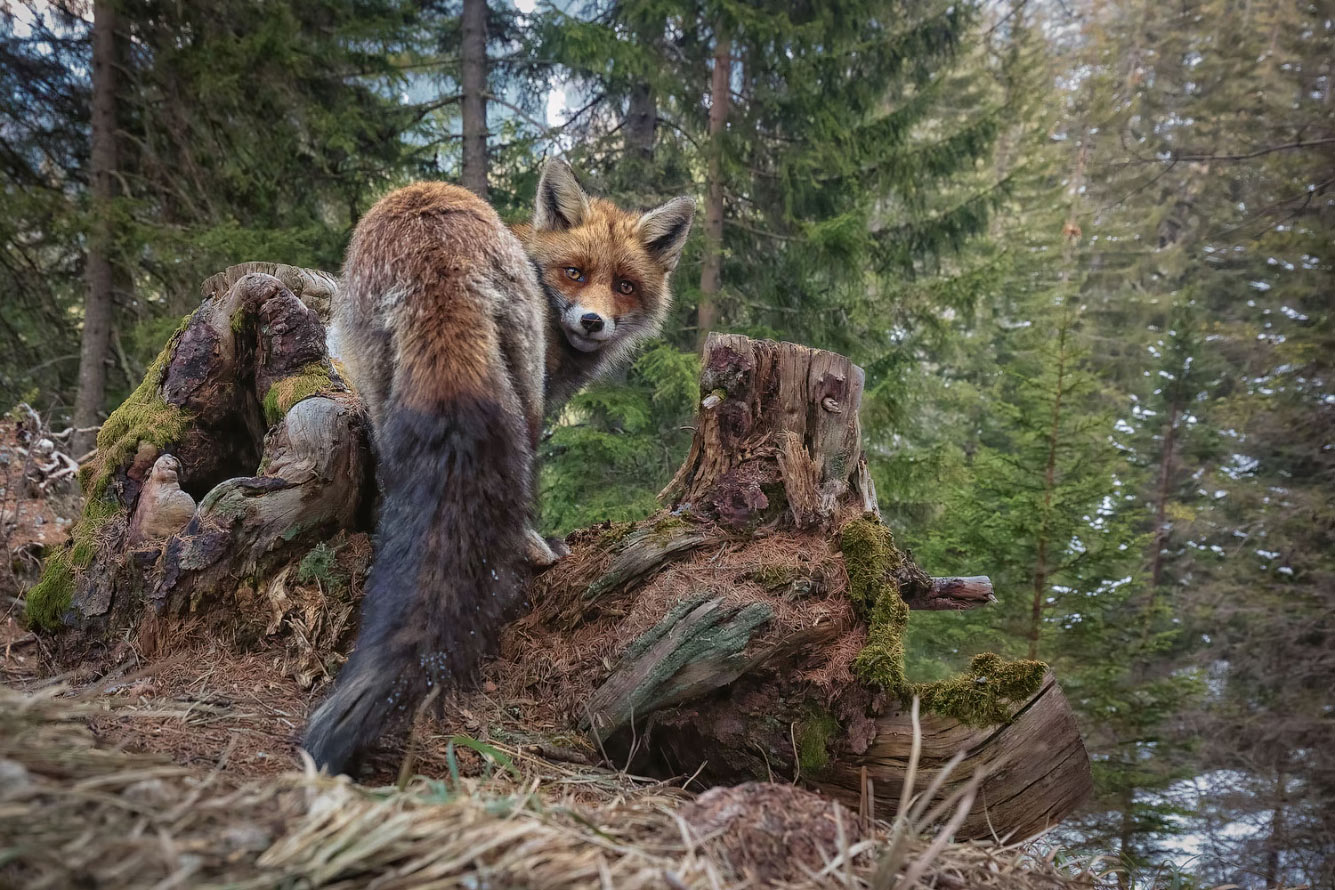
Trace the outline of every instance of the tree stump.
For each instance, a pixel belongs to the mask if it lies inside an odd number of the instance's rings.
[[[273,609],[283,610],[280,570],[343,531],[357,529],[373,488],[365,412],[327,355],[324,323],[302,298],[327,308],[334,281],[323,273],[274,264],[246,264],[223,272],[204,283],[205,300],[172,337],[138,389],[108,419],[99,434],[97,456],[80,470],[87,506],[67,548],[48,559],[43,579],[28,595],[28,615],[41,625],[75,627],[89,635],[113,638],[137,627],[142,648],[153,652],[162,616],[221,617],[247,637],[274,624]]]
[[[881,522],[862,446],[859,413],[864,373],[842,356],[791,344],[714,334],[705,346],[696,434],[685,462],[663,494],[668,507],[641,522],[584,529],[568,538],[573,554],[531,580],[531,611],[504,629],[500,657],[485,667],[481,689],[457,691],[445,704],[446,722],[517,741],[556,758],[608,762],[649,775],[693,777],[709,785],[758,780],[802,782],[882,817],[899,797],[913,741],[907,705],[916,695],[923,703],[919,789],[941,775],[932,795],[947,795],[982,766],[992,769],[960,834],[1028,836],[1065,817],[1091,789],[1089,764],[1069,707],[1045,665],[978,655],[966,674],[941,684],[913,684],[904,674],[903,631],[913,609],[971,609],[994,601],[988,578],[933,578],[900,551]],[[68,546],[49,557],[42,582],[28,594],[28,615],[39,626],[73,628],[104,643],[136,633],[141,652],[161,656],[172,650],[180,626],[223,628],[226,641],[242,646],[284,632],[307,652],[303,684],[323,674],[350,640],[374,497],[366,416],[330,357],[317,306],[326,306],[335,282],[323,273],[272,264],[245,264],[209,279],[202,306],[183,323],[135,393],[103,425],[96,458],[81,471],[88,504]],[[316,584],[313,598],[294,579],[321,576],[346,582]]]
[[[789,522],[798,529],[830,524],[840,511],[877,512],[875,491],[862,450],[859,411],[864,381],[863,371],[843,356],[792,344],[753,340],[737,335],[711,334],[706,341],[701,379],[702,396],[695,436],[687,459],[659,498],[672,498],[678,510],[684,506],[735,531],[778,519],[778,511],[787,510]]]
[[[533,726],[576,727],[588,735],[594,758],[649,775],[692,775],[705,784],[734,784],[752,779],[805,782],[866,811],[879,800],[879,816],[898,801],[914,742],[908,704],[916,694],[924,702],[917,790],[937,782],[934,797],[947,797],[981,769],[989,773],[959,834],[966,837],[1033,836],[1068,815],[1092,789],[1089,763],[1069,705],[1045,665],[979,655],[965,675],[939,684],[911,684],[903,675],[902,632],[912,609],[970,609],[996,601],[987,577],[932,578],[896,548],[876,515],[874,491],[862,449],[859,412],[864,372],[841,356],[793,344],[714,334],[705,345],[695,439],[681,468],[662,494],[669,509],[634,525],[585,530],[571,537],[572,555],[535,580],[533,612],[506,630],[501,658],[487,671],[489,694],[464,698],[459,714],[487,713],[495,729],[522,735]],[[488,702],[528,702],[521,720],[511,722]]]

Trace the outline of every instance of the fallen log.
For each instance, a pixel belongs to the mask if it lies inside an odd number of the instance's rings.
[[[912,737],[907,708],[915,696],[923,703],[921,769],[945,796],[981,768],[989,772],[962,835],[1032,835],[1068,814],[1091,789],[1089,764],[1069,707],[1045,665],[979,655],[964,675],[939,683],[914,683],[904,673],[903,633],[913,609],[966,610],[995,601],[988,578],[932,577],[901,551],[879,519],[858,418],[864,373],[843,356],[792,344],[714,334],[705,346],[695,435],[688,457],[663,493],[666,509],[637,523],[587,528],[569,537],[572,554],[530,582],[531,611],[508,626],[478,691],[460,691],[444,702],[444,722],[578,760],[602,761],[654,776],[692,775],[707,785],[759,779],[805,783],[879,816],[889,815],[905,777]],[[335,668],[350,640],[374,495],[365,415],[328,352],[320,313],[335,285],[325,274],[271,264],[245,264],[208,280],[204,304],[185,321],[136,392],[103,426],[97,456],[81,475],[89,505],[68,546],[49,559],[44,579],[28,596],[28,614],[39,626],[71,628],[103,643],[131,636],[146,655],[166,655],[184,624],[211,629],[232,646],[285,638],[304,652],[304,685]]]

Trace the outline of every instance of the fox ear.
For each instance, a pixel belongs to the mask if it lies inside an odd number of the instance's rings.
[[[588,213],[589,199],[579,184],[569,163],[562,159],[552,158],[545,164],[538,187],[533,226],[536,231],[564,230],[579,225]]]
[[[670,272],[675,268],[688,235],[694,214],[694,199],[682,195],[655,209],[645,212],[639,220],[638,229],[645,246],[657,262]]]

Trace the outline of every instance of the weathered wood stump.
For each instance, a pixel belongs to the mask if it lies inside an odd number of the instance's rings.
[[[1066,816],[1090,790],[1089,764],[1069,707],[1044,665],[979,655],[964,675],[938,684],[912,684],[904,674],[903,631],[913,609],[970,609],[994,601],[988,578],[932,578],[896,547],[879,519],[859,427],[863,372],[842,356],[791,344],[711,334],[703,358],[699,415],[689,456],[662,495],[669,507],[642,522],[581,530],[569,538],[573,553],[530,583],[532,611],[504,630],[501,657],[486,667],[479,691],[461,691],[446,702],[446,724],[531,744],[540,752],[720,785],[756,779],[803,782],[886,816],[899,797],[913,740],[907,705],[916,696],[923,702],[920,789],[961,758],[932,794],[947,795],[981,767],[990,769],[962,835],[1031,835]],[[368,550],[365,534],[374,498],[365,414],[329,356],[317,306],[326,306],[335,282],[322,273],[269,264],[246,264],[208,280],[203,303],[174,336],[140,387],[103,427],[96,459],[82,472],[89,505],[68,546],[49,559],[43,580],[28,596],[29,614],[38,625],[73,627],[107,642],[137,632],[141,651],[162,656],[171,649],[177,624],[223,628],[238,645],[285,632],[311,655],[300,679],[320,677],[347,645]]]
[[[211,278],[204,285],[205,300],[173,336],[137,391],[109,417],[99,434],[97,456],[80,470],[87,503],[69,546],[49,559],[42,581],[28,595],[28,614],[41,625],[78,627],[87,635],[117,636],[138,628],[142,647],[153,652],[160,618],[173,615],[222,616],[246,636],[246,623],[267,627],[282,608],[282,589],[273,585],[277,572],[342,530],[354,529],[373,486],[366,418],[361,406],[327,356],[324,324],[304,300],[326,307],[335,282],[323,273],[274,264],[245,264]],[[252,621],[235,621],[237,611],[256,611]]]
[[[587,530],[571,537],[573,554],[535,582],[535,611],[506,631],[502,658],[487,674],[497,691],[462,703],[462,713],[486,712],[488,700],[530,702],[523,716],[531,724],[579,727],[593,740],[597,758],[652,775],[693,775],[705,784],[732,784],[750,779],[799,780],[867,810],[874,795],[882,817],[898,802],[914,739],[908,705],[916,694],[924,703],[917,791],[941,778],[933,795],[946,797],[981,769],[989,773],[959,833],[967,837],[1035,835],[1067,815],[1092,790],[1089,764],[1071,710],[1045,665],[979,655],[964,676],[938,684],[912,684],[903,675],[902,632],[912,609],[968,609],[995,601],[987,577],[931,578],[896,548],[876,515],[875,495],[862,449],[859,413],[864,373],[843,357],[791,344],[711,334],[704,351],[699,412],[690,454],[662,495],[671,505],[663,513],[628,527]]]

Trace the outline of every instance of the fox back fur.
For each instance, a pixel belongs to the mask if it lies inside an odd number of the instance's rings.
[[[381,500],[373,564],[366,580],[360,637],[332,692],[311,718],[303,743],[319,766],[337,773],[398,714],[407,714],[433,686],[466,680],[495,646],[499,626],[520,603],[524,554],[537,563],[556,559],[530,527],[535,452],[545,413],[554,410],[588,381],[627,359],[636,342],[657,332],[670,304],[669,279],[689,230],[694,204],[683,197],[646,213],[632,213],[585,195],[565,161],[550,161],[544,169],[532,224],[508,230],[491,207],[464,189],[434,181],[408,186],[383,198],[358,222],[333,307],[342,360],[371,415]]]

